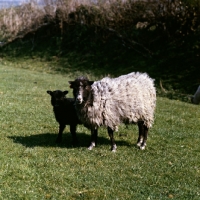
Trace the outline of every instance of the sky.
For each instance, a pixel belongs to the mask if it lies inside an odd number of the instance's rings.
[[[0,8],[5,7],[13,6],[22,5],[20,4],[30,1],[28,0],[0,0]]]
[[[25,1],[23,0],[0,0],[0,7],[7,7],[13,5],[14,6],[19,5]]]

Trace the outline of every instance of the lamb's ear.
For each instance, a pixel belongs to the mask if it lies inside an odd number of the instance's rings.
[[[64,95],[68,94],[68,91],[64,91],[63,93]]]
[[[94,82],[95,81],[89,81],[89,83],[91,86]]]
[[[68,81],[70,85],[70,88],[74,88],[74,81]]]
[[[47,93],[52,96],[52,94],[53,92],[48,90]]]

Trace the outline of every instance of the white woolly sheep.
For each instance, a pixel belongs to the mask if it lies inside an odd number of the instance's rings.
[[[110,137],[111,143],[111,150],[116,151],[116,146],[113,135],[113,132],[117,130],[119,125],[122,123],[128,124],[133,123],[137,123],[139,128],[139,136],[137,141],[137,145],[141,149],[145,149],[148,132],[149,128],[152,126],[154,119],[154,113],[156,105],[156,90],[154,86],[154,81],[145,73],[133,72],[126,75],[119,76],[118,78],[113,78],[106,77],[99,81],[93,82],[82,76],[74,80],[76,81],[69,81],[70,86],[73,90],[73,94],[75,98],[75,104],[78,116],[85,126],[91,129],[91,143],[88,149],[90,150],[96,145],[95,140],[97,136],[95,132],[96,129],[101,126],[105,126],[108,127],[108,132]]]
[[[191,98],[191,102],[194,104],[199,104],[200,102],[200,85],[195,93]]]

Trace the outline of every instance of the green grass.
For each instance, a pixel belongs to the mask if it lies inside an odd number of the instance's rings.
[[[154,125],[150,131],[146,151],[141,151],[136,146],[137,134],[137,127],[133,125],[127,127],[122,125],[115,135],[118,148],[116,153],[111,153],[109,141],[105,128],[100,128],[99,133],[98,146],[90,152],[86,148],[90,140],[90,131],[80,125],[77,130],[80,143],[79,147],[71,147],[71,137],[68,126],[64,133],[62,145],[55,145],[58,129],[58,125],[54,118],[49,96],[45,91],[57,89],[70,90],[69,96],[73,97],[67,81],[75,79],[73,72],[63,75],[54,71],[46,62],[40,62],[41,67],[34,67],[37,63],[27,61],[26,65],[28,69],[16,68],[13,62],[0,62],[0,118],[1,132],[0,143],[0,199],[40,199],[100,199],[115,200],[119,199],[156,200],[172,198],[176,199],[195,200],[200,199],[200,161],[199,157],[200,147],[200,110],[198,106],[184,102],[158,97]]]

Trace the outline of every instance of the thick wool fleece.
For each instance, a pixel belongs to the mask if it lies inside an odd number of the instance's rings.
[[[89,101],[93,103],[87,104],[82,105],[81,107],[77,106],[77,111],[80,118],[83,123],[89,128],[97,128],[102,125],[108,127],[116,131],[120,123],[136,123],[139,121],[144,121],[144,125],[148,127],[148,128],[152,126],[154,119],[154,112],[156,104],[156,90],[154,86],[154,81],[145,73],[134,72],[129,74],[121,76],[117,78],[111,78],[107,77],[93,83],[90,97]]]

